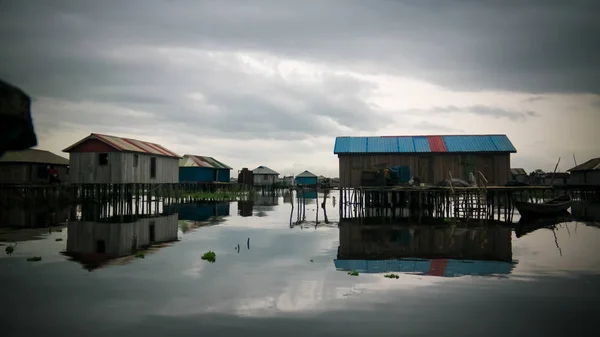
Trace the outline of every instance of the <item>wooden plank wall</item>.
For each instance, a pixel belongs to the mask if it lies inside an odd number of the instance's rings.
[[[84,221],[80,222],[72,221],[68,223],[67,251],[70,252],[84,254],[92,254],[96,252],[96,245],[97,241],[105,241],[106,249],[106,253],[118,256],[124,256],[132,253],[134,236],[137,242],[137,247],[150,244],[149,229],[150,223],[154,221],[155,229],[155,242],[165,242],[177,240],[178,222],[178,214],[165,216],[144,218],[134,222],[124,223],[109,223]]]
[[[43,178],[38,178],[38,167],[40,167],[47,172],[47,164],[33,163],[4,163],[0,165],[0,183],[38,184],[43,184],[49,181],[47,177]],[[59,173],[59,178],[63,181],[68,181],[67,167],[56,165],[55,166]]]
[[[388,154],[366,155],[338,155],[339,159],[339,168],[340,186],[345,188],[360,187],[361,172],[367,170],[376,170],[375,165],[379,164],[386,163],[390,166],[408,166],[412,176],[418,175],[419,172],[430,170],[433,176],[433,181],[421,181],[429,183],[436,183],[448,178],[448,172],[452,172],[453,178],[468,179],[467,161],[468,156],[473,156],[475,169],[481,171],[486,177],[491,185],[502,185],[509,181],[510,175],[510,154],[506,153],[498,154],[449,154],[416,155],[400,155]],[[419,157],[431,157],[432,169],[426,168],[419,168]]]
[[[70,182],[77,184],[110,184],[143,183],[149,184],[158,183],[178,183],[179,177],[179,161],[175,158],[137,154],[139,159],[138,166],[134,168],[134,153],[108,152],[108,165],[104,166],[99,165],[98,153],[85,152],[83,153],[70,153]],[[155,156],[157,164],[156,178],[150,179],[150,158]]]

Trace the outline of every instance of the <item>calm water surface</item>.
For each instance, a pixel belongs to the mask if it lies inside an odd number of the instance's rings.
[[[290,197],[262,197],[251,205],[240,203],[178,208],[178,216],[157,220],[155,234],[157,240],[171,236],[179,240],[151,250],[144,258],[122,257],[100,265],[93,257],[77,261],[61,253],[68,249],[84,250],[94,246],[103,234],[97,225],[81,226],[70,234],[66,225],[49,229],[0,230],[0,241],[19,241],[12,255],[5,255],[3,245],[0,260],[0,283],[2,287],[0,325],[7,336],[34,336],[38,334],[80,336],[197,336],[203,333],[216,333],[220,336],[263,336],[267,333],[290,336],[432,336],[552,336],[593,335],[600,310],[600,231],[595,222],[562,222],[554,230],[541,228],[517,237],[514,231],[497,228],[454,229],[418,226],[354,226],[343,221],[339,227],[338,208],[330,197],[327,201],[327,223],[321,208],[316,224],[317,204],[309,199],[306,206],[306,221],[301,224],[290,223],[290,213],[296,221],[298,205],[291,213]],[[418,258],[399,262],[366,262],[363,257],[391,254]],[[127,250],[130,237],[104,237],[106,249]],[[216,253],[216,263],[208,263],[200,257],[210,249]],[[361,271],[359,276],[349,276],[346,271],[336,270],[336,264]],[[385,270],[398,273],[399,279],[384,278]],[[26,262],[30,256],[42,256],[42,262]]]

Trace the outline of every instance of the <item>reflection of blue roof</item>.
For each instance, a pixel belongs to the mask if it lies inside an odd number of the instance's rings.
[[[391,272],[410,273],[429,274],[432,260],[424,259],[399,259],[395,260],[334,260],[335,268],[348,271],[353,270],[363,273],[380,273]],[[481,275],[504,274],[510,274],[515,265],[509,262],[491,261],[463,260],[459,260],[447,259],[448,263],[445,267],[443,276],[448,277],[452,277],[466,275]]]
[[[183,204],[171,205],[166,208],[172,211],[179,213],[179,220],[200,221],[208,221],[211,217],[216,216],[230,216],[230,203],[218,203],[216,204]]]
[[[298,191],[297,196],[297,198],[313,199],[317,199],[317,191]]]

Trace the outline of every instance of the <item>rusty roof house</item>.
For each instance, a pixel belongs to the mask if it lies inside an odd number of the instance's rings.
[[[510,166],[510,154],[517,151],[506,135],[453,135],[437,136],[392,136],[370,137],[337,137],[335,142],[334,153],[338,155],[339,160],[340,188],[355,188],[361,186],[361,178],[364,171],[375,171],[379,167],[401,167],[409,170],[410,176],[419,178],[422,183],[433,184],[449,178],[449,171],[453,177],[468,180],[470,172],[476,175],[479,170],[488,180],[489,185],[505,185],[511,177]]]
[[[68,181],[69,165],[69,160],[65,158],[44,150],[32,149],[6,152],[4,155],[0,156],[0,183],[15,184],[41,184],[49,182],[48,170],[48,166],[52,165],[58,170],[59,178],[64,181]]]
[[[212,157],[204,156],[190,155],[186,154],[183,158],[179,160],[179,181],[182,182],[230,182],[230,172],[232,168],[217,160]]]
[[[575,167],[574,167],[567,171],[570,172],[569,185],[590,186],[600,186],[600,157],[591,159]]]
[[[93,133],[62,151],[70,153],[70,182],[77,184],[117,184],[140,183],[145,184],[168,183],[179,183],[179,162],[180,156],[158,144],[137,140]]]

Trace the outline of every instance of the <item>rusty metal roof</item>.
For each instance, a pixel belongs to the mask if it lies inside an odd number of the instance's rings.
[[[512,175],[527,175],[527,172],[522,168],[511,168],[510,171]]]
[[[84,142],[91,139],[97,139],[114,148],[120,151],[127,152],[135,152],[177,158],[182,158],[179,155],[167,149],[160,145],[154,143],[132,139],[114,136],[92,133],[91,135],[63,150],[63,152],[71,152],[72,149]]]
[[[584,171],[596,170],[600,170],[600,158],[593,158],[575,167],[568,170],[569,172]]]
[[[184,158],[180,159],[179,167],[201,167],[219,169],[233,169],[225,164],[217,160],[212,157],[204,156],[193,155],[185,154]]]
[[[370,137],[337,137],[334,147],[334,154],[350,154],[354,153],[358,154],[371,153],[434,153],[447,152],[451,153],[480,152],[509,152],[514,153],[516,150],[506,135],[438,135],[434,136],[392,136]]]
[[[35,149],[26,149],[28,150],[16,151],[7,151],[4,155],[0,156],[0,163],[35,163],[44,164],[65,165],[69,165],[69,160],[65,158],[48,151]]]

